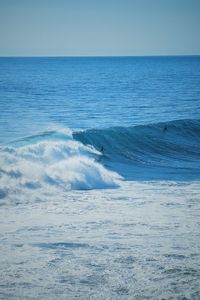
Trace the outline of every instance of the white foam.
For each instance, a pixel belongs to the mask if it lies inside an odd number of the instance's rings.
[[[77,189],[87,189],[110,188],[118,186],[120,181],[122,178],[116,173],[108,170],[95,160],[95,156],[100,153],[91,147],[85,146],[68,135],[66,140],[52,140],[42,141],[20,147],[1,147],[0,160],[1,169],[0,170],[1,177],[0,178],[0,188],[3,195],[12,193],[13,194],[29,191],[40,190],[40,192],[45,192],[51,187],[64,190]]]

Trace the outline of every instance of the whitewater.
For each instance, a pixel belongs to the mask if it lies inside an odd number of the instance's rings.
[[[200,154],[200,85],[200,57],[169,57],[117,58],[0,58],[1,71],[0,76],[0,215],[0,299],[167,299],[200,299],[200,294]]]

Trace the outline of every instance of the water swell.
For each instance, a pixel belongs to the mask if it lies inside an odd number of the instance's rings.
[[[136,178],[140,172],[138,179],[157,179],[156,174],[152,174],[157,172],[159,179],[177,179],[177,177],[185,179],[194,179],[200,177],[200,120],[178,120],[174,121],[145,125],[126,127],[115,127],[107,129],[91,129],[84,131],[73,133],[74,138],[86,145],[88,144],[103,152],[103,162],[107,164],[126,177],[131,174],[132,179]]]
[[[9,195],[20,195],[20,193],[32,193],[34,196],[35,191],[45,192],[54,189],[54,192],[72,190],[84,190],[102,188],[112,188],[118,186],[123,177],[128,180],[200,180],[200,120],[180,120],[162,123],[129,127],[116,127],[105,129],[90,129],[83,131],[76,131],[72,132],[68,129],[46,131],[39,134],[21,139],[0,147],[0,199],[4,199]]]

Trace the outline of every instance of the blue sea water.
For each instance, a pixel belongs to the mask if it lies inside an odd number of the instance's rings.
[[[1,130],[0,143],[5,142],[41,131],[48,125],[56,124],[74,129],[93,128],[107,128],[115,126],[128,126],[148,124],[183,119],[199,119],[200,112],[199,101],[200,86],[199,82],[200,70],[200,57],[115,57],[75,58],[0,58],[1,124]]]
[[[200,56],[178,56],[174,57],[82,57],[28,58],[0,58],[0,205],[1,214],[0,299],[97,299],[200,299],[200,238],[199,234],[200,196]]]

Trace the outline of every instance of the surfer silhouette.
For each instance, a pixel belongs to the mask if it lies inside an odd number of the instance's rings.
[[[103,155],[104,153],[104,149],[103,144],[100,148],[100,151]]]
[[[95,158],[96,161],[100,161],[104,155],[104,149],[103,145],[101,145],[99,151],[100,151],[102,155],[97,155]]]
[[[165,132],[168,130],[166,125],[163,129],[164,133]]]

